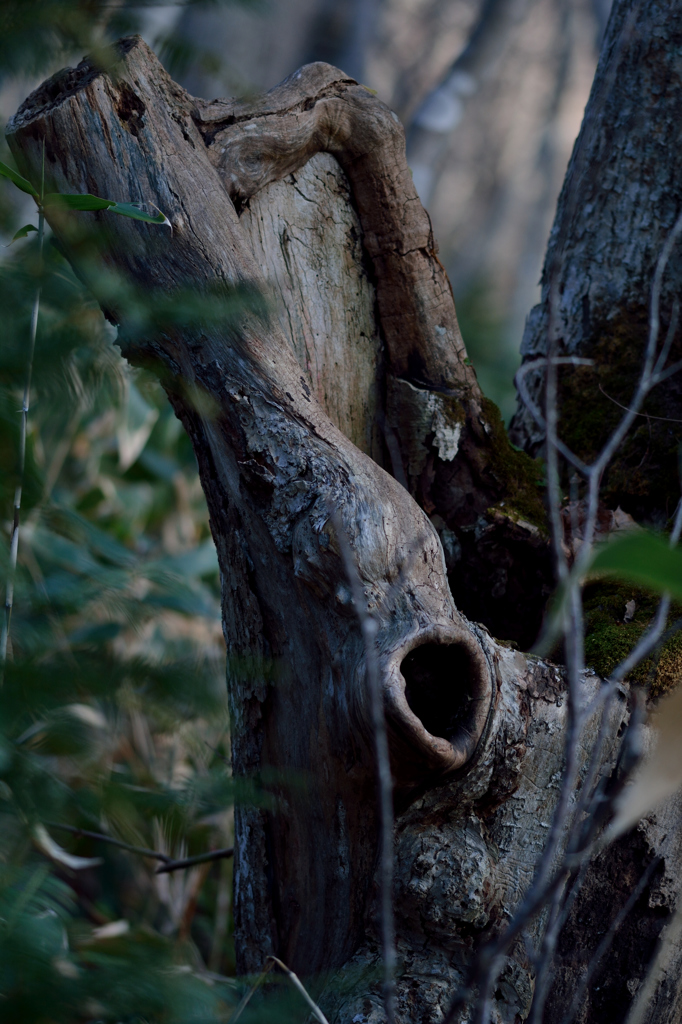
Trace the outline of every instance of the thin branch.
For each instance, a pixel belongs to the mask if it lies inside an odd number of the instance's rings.
[[[574,564],[578,577],[582,576],[586,570],[590,560],[597,520],[600,488],[604,472],[626,436],[640,411],[645,398],[653,387],[663,379],[663,374],[655,375],[654,371],[660,324],[660,301],[663,277],[673,250],[682,231],[682,213],[677,219],[658,259],[652,287],[649,318],[649,329],[642,370],[636,392],[630,405],[618,425],[607,440],[598,456],[589,467],[588,493],[582,543]],[[668,342],[666,338],[664,349]]]
[[[651,388],[678,369],[677,365],[663,370],[677,327],[678,309],[676,304],[664,345],[657,357],[661,289],[666,266],[682,229],[682,215],[678,218],[658,260],[652,286],[648,335],[642,369],[633,401],[593,462],[589,467],[558,438],[557,365],[577,359],[556,356],[558,295],[557,272],[561,250],[553,255],[548,268],[548,303],[547,358],[526,364],[517,376],[517,389],[535,421],[546,431],[549,516],[557,574],[564,590],[562,631],[564,639],[568,687],[567,722],[564,748],[565,766],[549,838],[536,869],[534,880],[506,930],[480,950],[445,1018],[445,1024],[454,1021],[455,1015],[477,998],[475,1021],[483,1023],[500,956],[539,911],[554,897],[552,917],[543,941],[541,969],[533,1020],[540,1020],[554,943],[565,918],[566,907],[576,896],[587,860],[595,848],[588,843],[579,854],[573,852],[580,841],[592,837],[603,821],[604,799],[602,782],[591,792],[611,730],[610,707],[622,678],[658,643],[667,618],[668,599],[664,596],[654,623],[604,687],[607,696],[602,699],[602,718],[597,743],[593,745],[588,770],[575,808],[571,806],[578,779],[578,744],[588,716],[579,709],[584,669],[584,626],[581,594],[582,580],[591,560],[602,476],[626,435]],[[559,455],[587,477],[588,487],[583,542],[570,572],[562,546],[561,501]],[[546,367],[544,416],[529,394],[525,382],[526,373],[542,365]],[[629,35],[641,3],[630,12],[618,49],[622,49],[624,38]],[[676,544],[682,525],[682,513],[679,509],[670,544]],[[555,866],[563,835],[573,836],[566,849]],[[576,884],[566,890],[567,877],[579,868]],[[579,142],[576,160],[576,178],[584,160]],[[587,811],[586,828],[581,828],[581,816]],[[617,61],[613,57],[611,77],[615,76]]]
[[[562,904],[565,888],[560,887],[555,890],[550,908],[549,917],[536,967],[534,993],[529,1024],[542,1024],[542,1019],[552,977],[551,969],[562,922]]]
[[[344,566],[351,588],[355,611],[360,622],[364,642],[366,673],[370,694],[378,773],[381,845],[379,874],[380,878],[380,917],[382,954],[384,971],[383,992],[384,1006],[388,1024],[395,1024],[395,977],[396,957],[393,903],[393,783],[391,775],[387,733],[376,645],[377,621],[369,612],[357,565],[343,524],[335,510],[330,509],[330,517],[334,525]]]
[[[531,397],[525,379],[528,373],[541,367],[547,367],[551,360],[543,357],[523,364],[518,370],[514,378],[514,382],[522,400],[540,428],[546,430],[546,420],[539,408]],[[556,444],[559,451],[569,463],[573,465],[583,476],[587,476],[590,468],[565,445],[561,438],[556,438]],[[554,366],[566,365],[581,366],[579,365],[594,366],[594,360],[578,357],[568,356],[563,357],[553,357],[551,361]]]
[[[38,270],[39,278],[34,298],[30,322],[27,364],[21,412],[21,427],[19,451],[18,477],[15,490],[13,520],[10,541],[10,551],[6,585],[5,613],[0,634],[0,688],[3,684],[13,606],[19,539],[21,506],[25,471],[26,449],[31,382],[42,287],[42,261],[44,237],[44,213],[42,205],[42,184],[41,186],[41,203],[39,207],[38,246]],[[43,175],[44,173],[44,143],[43,145]]]
[[[178,860],[171,860],[156,869],[155,874],[159,875],[165,873],[190,867],[196,865],[227,858],[232,857],[234,853],[234,847],[229,847],[216,850]]]
[[[677,373],[682,369],[682,359],[673,364],[666,370],[656,374],[652,379],[654,385],[662,382],[668,379]]]
[[[131,852],[150,858],[159,860],[165,863],[172,863],[172,858],[165,854],[153,850],[132,845],[103,833],[96,832],[65,824],[47,821],[45,823],[47,827],[59,829],[70,833],[78,837],[84,837],[108,843]]]
[[[469,971],[466,980],[457,992],[441,1024],[454,1024],[456,1015],[466,1007],[473,1005],[478,987],[483,992],[483,984],[489,987],[494,967],[500,957],[506,953],[516,938],[526,927],[557,889],[566,881],[567,870],[562,866],[548,883],[539,891],[533,886],[529,891],[504,932],[481,949]]]
[[[329,1024],[327,1019],[317,1004],[312,999],[295,973],[285,964],[275,956],[268,956],[267,960],[275,963],[285,974],[302,996],[311,1009],[319,1024]]]
[[[676,334],[679,321],[680,303],[676,296],[673,301],[672,313],[665,341],[655,365],[653,373],[655,378],[662,371],[668,358]]]
[[[274,965],[273,959],[268,956],[265,968],[258,977],[241,1001],[234,1014],[229,1019],[229,1024],[235,1024],[239,1020],[252,997],[263,982],[269,972],[273,969]]]
[[[266,958],[266,965],[263,970],[244,997],[234,1013],[229,1019],[229,1024],[236,1024],[252,997],[275,965],[279,967],[299,992],[307,1003],[319,1024],[330,1024],[319,1007],[312,999],[296,974],[292,971],[277,957],[271,955]]]
[[[665,967],[666,958],[670,957],[672,952],[677,950],[682,930],[682,900],[678,900],[675,910],[660,939],[657,951],[653,960],[649,967],[637,994],[635,1001],[626,1020],[625,1024],[645,1024],[647,1011],[651,1009],[650,1004],[660,980],[660,976]]]
[[[219,849],[186,858],[175,860],[168,855],[157,851],[132,845],[103,833],[92,831],[69,825],[52,822],[46,822],[47,826],[68,832],[78,837],[84,837],[108,843],[122,849],[142,856],[161,861],[161,866],[155,870],[155,874],[167,873],[205,863],[231,857],[235,851],[233,847]]]
[[[635,415],[648,419],[667,422],[682,423],[682,419],[657,416],[649,413],[641,412],[636,412]],[[631,408],[621,403],[606,392],[600,382],[598,386],[601,393],[610,401],[626,412],[632,412]]]

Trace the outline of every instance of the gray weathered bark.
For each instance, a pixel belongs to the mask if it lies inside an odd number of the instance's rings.
[[[675,220],[682,211],[682,186],[675,154],[679,139],[682,99],[678,53],[682,40],[682,7],[678,4],[616,0],[589,102],[558,205],[544,267],[542,301],[529,315],[522,347],[524,361],[545,354],[550,315],[550,293],[553,281],[559,295],[555,316],[558,354],[589,356],[597,366],[561,370],[560,401],[560,435],[582,457],[588,459],[603,444],[633,393],[648,329],[649,299],[656,264]],[[640,425],[622,448],[605,480],[604,499],[611,509],[620,506],[636,518],[663,525],[673,512],[679,496],[677,450],[682,434],[682,383],[679,374],[658,386],[646,403]],[[682,280],[682,259],[678,246],[667,266],[661,308],[661,338],[665,337]],[[534,453],[543,444],[543,433],[521,406],[512,425],[512,439]],[[537,371],[528,378],[532,393],[541,401],[543,375]],[[676,330],[669,362],[681,358],[681,334]]]
[[[274,312],[269,320],[250,312],[228,329],[209,323],[132,339],[123,310],[107,309],[119,324],[119,341],[129,360],[159,364],[169,397],[194,443],[220,561],[235,776],[261,781],[274,799],[268,808],[241,804],[236,813],[236,942],[241,971],[258,970],[270,952],[306,976],[340,968],[327,985],[324,1004],[337,1024],[384,1020],[374,976],[378,956],[374,904],[377,833],[373,739],[362,642],[331,514],[334,510],[351,542],[371,613],[378,622],[377,647],[396,789],[396,905],[401,966],[398,1021],[438,1020],[481,942],[502,930],[528,885],[556,803],[567,714],[561,671],[500,645],[456,611],[448,586],[444,556],[433,524],[395,476],[400,476],[434,519],[451,552],[473,522],[478,547],[498,520],[524,553],[541,544],[538,528],[503,510],[531,463],[511,456],[466,359],[447,282],[405,163],[402,130],[386,107],[336,69],[321,64],[304,68],[255,104],[197,102],[176,86],[139,39],[120,43],[120,66],[110,76],[86,62],[53,78],[27,100],[10,125],[10,145],[29,173],[35,174],[45,140],[51,186],[158,204],[173,223],[173,238],[132,222],[102,220],[108,265],[147,289],[168,292],[188,282],[197,290],[249,281],[270,289]],[[640,920],[653,942],[676,904],[682,870],[677,804],[642,828],[629,875],[657,854],[664,860],[643,894],[649,908],[628,933],[634,947]],[[533,969],[523,941],[509,949],[494,999],[494,1021],[524,1020],[533,996]],[[610,773],[627,710],[626,687],[613,705],[601,772]],[[599,912],[599,881],[615,851],[588,877],[581,914]],[[675,997],[659,989],[657,1024],[675,1021]],[[577,957],[561,965],[560,984],[574,988],[583,964]],[[579,761],[584,767],[598,726],[593,717],[580,740]],[[466,552],[449,577],[466,577]],[[600,686],[592,675],[584,681],[586,698]],[[528,926],[531,940],[541,935],[543,919]],[[587,938],[579,919],[566,934]],[[589,995],[583,1020],[605,1020],[592,1012]],[[622,969],[615,982],[631,998]]]

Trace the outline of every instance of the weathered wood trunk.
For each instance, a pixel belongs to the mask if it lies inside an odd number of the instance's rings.
[[[304,69],[254,107],[196,103],[176,88],[141,40],[121,44],[122,63],[115,78],[97,72],[87,63],[47,84],[14,119],[12,141],[34,169],[45,140],[49,175],[57,188],[152,201],[166,212],[173,225],[172,238],[126,222],[107,224],[107,262],[149,290],[264,282],[256,262],[278,264],[280,298],[288,329],[253,313],[229,331],[211,326],[127,340],[125,310],[109,313],[120,322],[120,346],[132,361],[161,361],[169,395],[195,446],[221,567],[225,633],[228,645],[234,774],[264,781],[277,800],[273,813],[241,805],[237,813],[236,899],[237,939],[241,969],[256,969],[271,951],[306,973],[340,965],[359,943],[377,847],[373,746],[362,642],[331,519],[335,513],[353,546],[371,612],[382,622],[378,640],[397,785],[407,793],[430,778],[459,769],[471,756],[488,718],[493,684],[481,644],[453,607],[436,530],[405,489],[381,468],[383,442],[376,434],[378,391],[386,375],[418,374],[418,384],[405,384],[438,420],[434,443],[445,445],[451,459],[464,432],[482,435],[480,394],[465,356],[445,276],[434,255],[428,220],[411,189],[399,125],[373,96],[324,64]],[[283,232],[259,211],[270,206],[266,190],[324,150],[334,150],[348,167],[377,286],[370,285],[359,258],[350,277],[327,265],[328,287],[321,295],[319,272],[306,256],[305,224],[287,223]],[[349,187],[329,155],[283,186],[275,184],[269,214],[285,217],[317,182],[330,209],[316,260],[323,262],[332,243],[343,242],[337,259],[347,261],[346,234],[361,235],[357,214],[318,175],[331,174],[337,192]],[[415,650],[413,669],[427,685],[446,689],[447,712],[433,735],[413,711],[401,664]],[[431,438],[431,422],[421,417],[412,444]],[[192,396],[207,393],[215,413],[202,413]],[[356,291],[357,318],[345,307],[348,289]],[[286,289],[299,289],[298,323]],[[374,318],[374,302],[383,312],[381,345]],[[364,454],[339,427],[378,459]],[[267,666],[276,663],[276,679],[268,679]]]
[[[379,626],[376,640],[396,790],[396,901],[400,955],[399,1022],[438,1019],[481,941],[503,928],[528,884],[556,802],[566,710],[561,671],[500,645],[456,609],[449,587],[496,620],[533,633],[550,580],[534,464],[510,448],[494,409],[482,398],[459,334],[451,293],[405,162],[403,132],[392,113],[366,90],[327,65],[309,65],[253,105],[195,100],[173,84],[144,43],[135,39],[121,42],[116,73],[106,74],[87,62],[57,75],[29,98],[10,124],[9,142],[26,171],[35,176],[45,141],[50,187],[157,204],[171,219],[174,234],[100,215],[108,266],[153,294],[189,284],[199,293],[251,282],[269,291],[272,316],[246,311],[238,323],[169,328],[141,338],[131,333],[124,308],[109,297],[106,311],[119,325],[119,344],[130,361],[155,365],[196,452],[221,568],[235,776],[261,784],[272,798],[266,807],[243,802],[236,812],[235,914],[239,969],[258,970],[271,952],[308,977],[340,968],[328,984],[324,1003],[338,1023],[383,1020],[376,982],[375,870],[378,840],[374,745],[361,634],[338,547],[337,522],[350,540],[369,607]],[[679,832],[652,828],[643,835],[641,860],[662,852],[665,864],[644,893],[656,911],[647,934],[654,941],[677,898],[682,861]],[[533,969],[523,942],[509,951],[495,998],[495,1021],[525,1020],[533,995]],[[614,704],[603,770],[611,771],[616,733],[627,716],[627,689]],[[597,723],[591,719],[581,740],[580,763],[588,757]],[[581,976],[581,961],[561,975],[567,985]],[[593,675],[585,681],[586,697],[600,685]]]

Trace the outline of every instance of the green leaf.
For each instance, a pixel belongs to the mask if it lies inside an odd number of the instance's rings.
[[[110,212],[126,217],[148,223],[159,224],[164,224],[170,226],[170,222],[160,210],[157,215],[152,215],[145,212],[140,209],[140,204],[134,203],[115,203],[110,206]]]
[[[90,194],[67,194],[51,193],[44,196],[44,207],[56,206],[71,210],[88,212],[107,209],[115,205],[114,201],[102,199]]]
[[[28,224],[19,229],[15,234],[9,244],[10,245],[17,240],[24,238],[28,236],[29,232],[37,232],[38,229],[32,224]]]
[[[591,567],[591,573],[599,573],[626,579],[656,592],[669,591],[676,599],[682,599],[682,548],[669,548],[667,540],[663,537],[642,531],[628,533],[612,541],[597,551]]]
[[[16,171],[1,161],[0,162],[0,174],[13,182],[15,186],[24,192],[38,198],[38,193],[31,183]]]
[[[44,201],[44,206],[60,206],[65,209],[90,212],[107,209],[119,215],[148,223],[171,225],[163,213],[159,212],[155,215],[144,212],[138,203],[124,203],[100,198],[90,194],[76,195],[54,193],[46,195]]]

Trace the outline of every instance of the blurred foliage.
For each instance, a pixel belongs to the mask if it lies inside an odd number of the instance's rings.
[[[504,335],[506,329],[504,316],[496,310],[493,289],[480,281],[475,283],[465,292],[455,296],[457,317],[468,354],[474,366],[483,393],[498,406],[504,422],[507,426],[516,409],[516,392],[513,379],[520,362],[520,355],[505,342]]]
[[[156,8],[165,11],[172,7],[198,6],[204,8],[230,4],[258,6],[260,0],[179,0],[174,4],[165,0],[58,0],[2,0],[0,7],[0,82],[12,75],[41,75],[70,60],[84,50],[101,54],[102,60],[106,62],[108,45],[118,37],[141,31],[148,26],[150,13]],[[168,45],[167,56],[173,56],[173,46],[160,35],[159,46]],[[171,35],[177,48],[182,41]]]
[[[665,537],[643,530],[629,531],[611,540],[609,544],[600,548],[592,559],[591,568],[592,573],[616,577],[640,584],[660,593],[668,592],[678,600],[682,600],[682,551],[677,547],[672,548]]]
[[[242,994],[234,979],[231,905],[232,863],[229,858],[170,873],[154,874],[159,861],[57,826],[88,830],[177,858],[231,845],[233,799],[217,562],[191,445],[155,377],[128,367],[115,348],[116,334],[81,281],[86,276],[110,309],[127,308],[132,334],[207,317],[228,322],[259,297],[247,294],[179,294],[157,303],[84,264],[77,277],[49,236],[41,263],[34,233],[0,254],[0,586],[6,579],[31,307],[38,281],[42,290],[32,389],[17,576],[8,660],[0,696],[0,1016],[3,1022],[151,1021],[227,1021]],[[0,5],[0,85],[47,74],[91,51],[103,53],[115,36],[140,29],[145,8],[156,6],[92,0],[5,2]],[[0,229],[7,239],[36,212],[32,200],[0,183]],[[285,1003],[279,1017],[294,1020]]]
[[[61,833],[52,822],[88,829],[178,857],[230,845],[232,796],[217,565],[191,447],[158,384],[149,375],[128,369],[112,347],[115,334],[55,248],[47,246],[35,362],[11,652],[0,697],[0,901],[2,1020],[157,1019],[221,1019],[231,993],[218,976],[234,967],[229,942],[230,861],[218,862],[170,875],[154,876],[155,863],[104,843]],[[37,269],[35,241],[18,242],[0,271],[0,301],[5,312],[0,360],[0,499],[6,539],[11,518],[29,313]],[[8,541],[4,541],[0,572],[6,573]],[[70,854],[88,859],[74,870]]]

